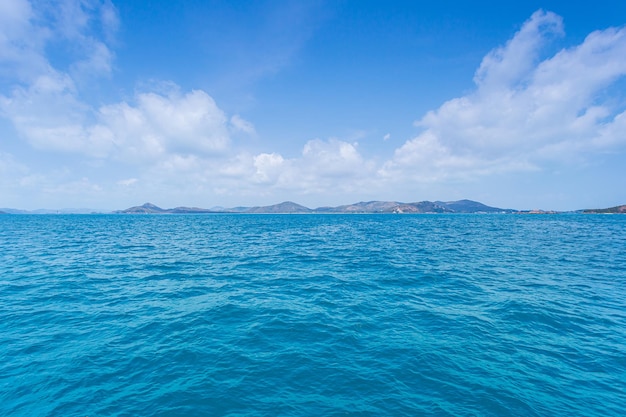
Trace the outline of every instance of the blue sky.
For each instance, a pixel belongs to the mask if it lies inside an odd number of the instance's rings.
[[[574,2],[422,1],[199,1],[3,0],[0,4],[0,207],[119,209],[149,201],[164,207],[261,205],[290,200],[312,207],[344,204],[365,200],[413,201],[472,199],[496,206],[524,209],[538,208],[564,210],[626,204],[626,3],[622,1]]]

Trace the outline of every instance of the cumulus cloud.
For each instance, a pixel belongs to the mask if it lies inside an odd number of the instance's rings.
[[[190,193],[203,193],[244,196],[266,196],[283,193],[294,195],[303,195],[323,192],[327,194],[340,194],[363,189],[366,184],[371,184],[371,178],[375,171],[375,164],[361,155],[356,144],[334,139],[323,140],[316,139],[308,141],[303,147],[301,154],[293,157],[286,157],[277,152],[264,152],[256,154],[239,152],[232,156],[214,159],[192,156],[186,157],[172,156],[150,169],[146,175],[146,182],[159,182],[164,188],[176,183],[179,191],[186,190]]]
[[[285,170],[285,165],[292,165],[284,159],[280,154],[272,153],[262,153],[253,157],[253,164],[255,171],[252,178],[253,181],[258,183],[273,184],[277,183],[280,176]]]
[[[541,169],[547,163],[561,163],[568,158],[581,157],[583,152],[607,151],[626,144],[626,138],[619,133],[625,118],[623,111],[611,98],[607,88],[626,73],[626,28],[612,28],[591,33],[581,44],[561,51],[550,57],[540,60],[544,45],[552,38],[563,34],[563,25],[560,17],[551,12],[537,11],[505,45],[490,52],[483,60],[475,75],[476,90],[468,95],[450,100],[437,109],[427,114],[415,124],[425,130],[396,150],[393,158],[380,169],[381,175],[390,178],[406,173],[415,180],[434,181],[449,178],[466,178],[508,171]]]
[[[10,96],[0,96],[0,112],[12,121],[16,129],[36,148],[47,149],[74,150],[82,146],[82,140],[85,135],[83,127],[89,108],[77,99],[74,83],[68,75],[51,70],[39,76],[27,87],[16,86]]]
[[[365,162],[357,149],[358,143],[349,143],[335,139],[331,139],[327,141],[316,139],[306,143],[302,151],[303,163],[310,171],[321,177],[329,177],[333,178],[340,177],[344,178],[362,175],[365,167]]]
[[[254,126],[239,116],[233,116],[230,121],[209,95],[199,89],[182,94],[174,84],[160,93],[147,91],[135,94],[133,99],[94,108],[82,98],[82,84],[86,78],[105,75],[110,72],[114,56],[104,41],[112,39],[119,23],[116,8],[108,1],[86,1],[64,0],[57,3],[37,2],[32,5],[27,0],[8,0],[0,4],[0,66],[9,80],[9,90],[0,96],[0,114],[10,120],[19,134],[37,149],[77,153],[96,158],[111,158],[126,161],[141,162],[166,159],[171,155],[195,153],[205,155],[220,153],[229,147],[229,128],[252,134]],[[67,47],[63,67],[55,67],[46,51],[46,46]]]
[[[336,139],[321,140],[315,139],[309,141],[304,145],[300,156],[292,158],[286,158],[277,153],[262,153],[252,157],[253,171],[251,178],[253,183],[258,183],[274,189],[295,191],[303,194],[319,192],[350,191],[361,187],[364,182],[368,182],[375,170],[375,163],[364,158],[358,150],[358,143],[350,143]]]
[[[102,107],[98,113],[98,123],[90,128],[90,143],[110,142],[110,152],[122,158],[155,158],[165,153],[182,154],[196,153],[201,154],[211,154],[223,151],[228,147],[229,139],[226,116],[209,95],[199,89],[186,94],[172,93],[166,96],[154,93],[138,94],[135,106],[124,102]]]
[[[118,159],[139,161],[159,158],[168,153],[185,153],[213,154],[223,151],[228,147],[229,141],[227,118],[211,97],[200,89],[186,93],[172,92],[167,95],[152,93],[139,93],[131,103],[124,101],[94,110],[79,100],[71,78],[65,74],[54,73],[49,76],[41,76],[29,88],[15,88],[11,97],[0,97],[0,108],[13,122],[17,130],[34,146],[40,149],[74,152],[100,158],[110,157]]]

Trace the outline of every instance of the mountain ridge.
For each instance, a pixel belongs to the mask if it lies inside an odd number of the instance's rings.
[[[121,214],[186,214],[217,213],[283,214],[321,214],[325,213],[332,214],[345,214],[392,213],[396,214],[411,213],[513,213],[519,211],[511,209],[505,209],[488,206],[482,203],[470,200],[460,200],[448,202],[436,201],[437,202],[425,201],[407,203],[392,201],[370,201],[332,207],[324,206],[312,209],[290,201],[285,201],[274,205],[262,206],[209,209],[190,207],[178,207],[170,209],[164,209],[151,203],[145,203],[140,206],[136,206],[113,212]]]
[[[626,204],[607,208],[591,209],[582,209],[566,211],[542,210],[538,209],[530,210],[506,209],[488,206],[484,204],[473,200],[464,199],[455,201],[424,201],[408,203],[393,201],[365,201],[332,207],[328,206],[322,206],[312,209],[291,201],[285,201],[274,205],[245,207],[246,206],[229,207],[215,206],[209,209],[205,208],[180,206],[173,208],[165,209],[149,202],[139,206],[135,206],[122,210],[108,211],[84,208],[78,209],[48,209],[26,210],[0,207],[0,214],[32,214],[104,214],[108,213],[121,214],[214,214],[218,213],[265,214],[343,214],[392,213],[396,214],[425,213],[503,213],[526,214],[550,214],[569,213],[592,214],[626,214]]]

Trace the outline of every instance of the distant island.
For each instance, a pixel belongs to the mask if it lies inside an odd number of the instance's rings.
[[[621,206],[617,206],[603,209],[588,209],[582,210],[583,213],[588,214],[626,214],[626,205],[619,205]]]
[[[451,213],[472,214],[491,213],[514,214],[554,214],[565,213],[560,211],[538,209],[528,210],[507,209],[488,206],[479,202],[466,199],[462,200],[445,202],[441,201],[426,201],[407,203],[392,201],[377,201],[361,202],[333,207],[325,206],[312,209],[296,203],[289,201],[267,206],[239,207],[228,208],[216,207],[209,209],[193,207],[180,207],[165,209],[150,203],[146,203],[140,206],[136,206],[113,212],[120,214],[190,214],[223,213],[281,214],[386,214],[440,214]],[[602,209],[588,209],[572,211],[568,213],[601,214],[609,213],[626,214],[626,205]]]
[[[448,202],[437,201],[433,202],[427,201],[408,203],[389,201],[371,201],[333,207],[325,206],[312,209],[290,201],[283,202],[275,205],[263,206],[207,209],[194,207],[179,207],[168,209],[164,209],[149,203],[114,212],[122,214],[188,214],[193,213],[197,214],[210,213],[247,213],[270,214],[342,214],[350,213],[355,214],[392,213],[398,214],[409,213],[514,213],[518,210],[491,207],[476,201],[465,200]]]
[[[110,212],[116,214],[216,214],[220,213],[265,214],[407,214],[442,214],[451,213],[470,214],[491,213],[514,214],[552,214],[571,213],[594,214],[626,214],[626,205],[622,205],[603,209],[584,209],[566,212],[536,209],[530,210],[521,210],[492,207],[476,201],[464,199],[456,201],[426,201],[407,203],[392,201],[370,201],[332,207],[324,206],[312,209],[296,203],[289,201],[267,206],[237,207],[228,208],[222,207],[205,208],[189,207],[162,208],[150,203]],[[31,211],[7,208],[0,208],[0,214],[104,214],[108,212],[90,209],[40,209]]]
[[[124,214],[180,214],[195,213],[199,214],[206,213],[247,213],[270,214],[310,214],[335,213],[339,214],[346,213],[362,214],[375,213],[394,213],[398,214],[405,213],[513,213],[517,210],[491,207],[475,201],[467,200],[448,202],[437,201],[433,202],[427,201],[408,203],[389,201],[371,201],[333,207],[325,206],[312,209],[290,201],[283,202],[275,205],[263,206],[207,209],[192,207],[179,207],[168,209],[164,209],[149,203],[114,212]]]

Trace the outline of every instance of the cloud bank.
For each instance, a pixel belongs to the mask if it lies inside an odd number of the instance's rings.
[[[560,17],[551,12],[537,11],[505,45],[491,51],[483,60],[474,77],[476,88],[471,94],[450,100],[415,123],[423,132],[396,150],[393,158],[384,164],[381,173],[389,177],[408,174],[415,180],[435,181],[451,177],[468,177],[494,174],[509,171],[539,170],[551,164],[578,161],[588,153],[617,150],[626,146],[626,136],[622,134],[626,117],[623,102],[616,101],[608,95],[607,88],[626,73],[626,29],[609,29],[591,33],[582,44],[561,51],[550,57],[539,60],[543,47],[552,37],[563,34],[563,25]]]

